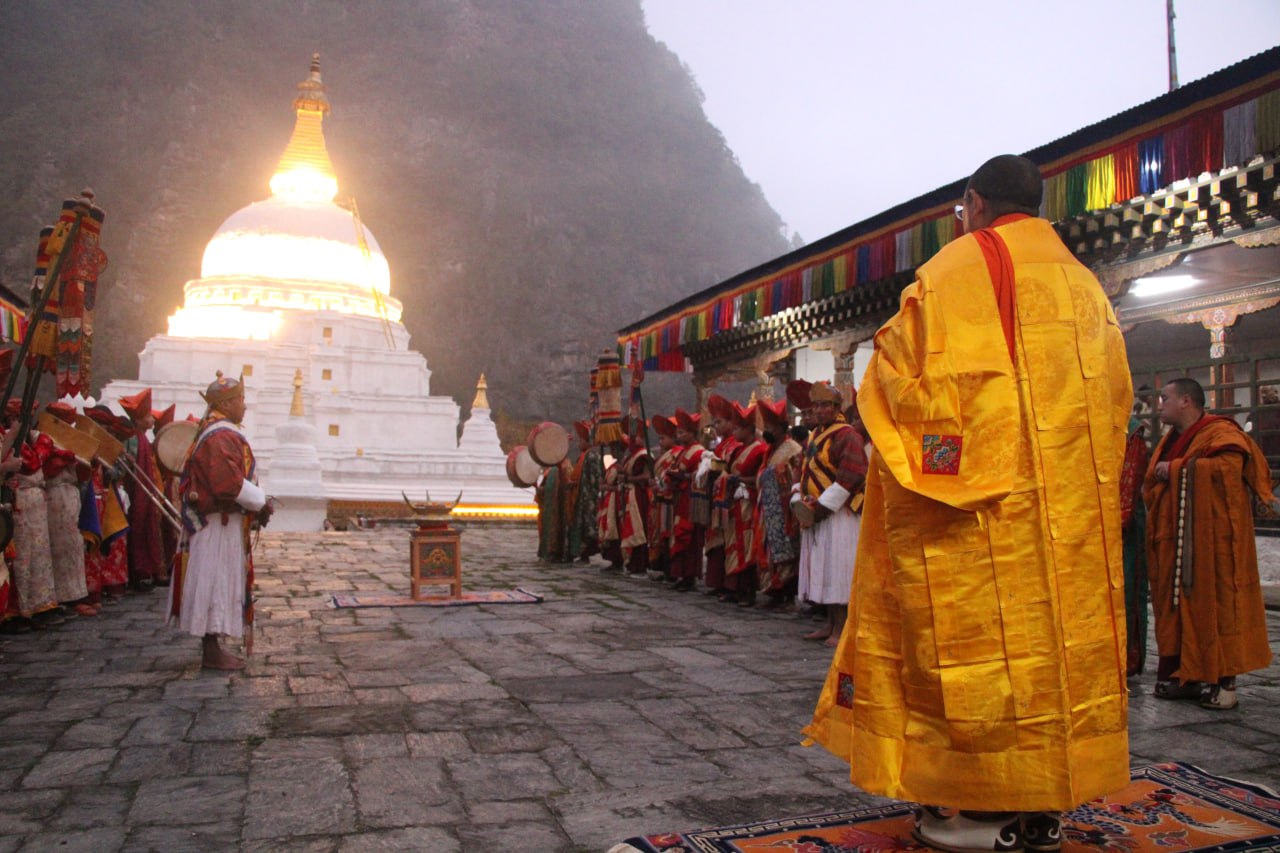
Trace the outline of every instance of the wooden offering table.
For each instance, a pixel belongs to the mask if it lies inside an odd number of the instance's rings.
[[[461,598],[462,592],[460,545],[460,531],[450,525],[450,512],[455,504],[412,504],[405,495],[405,501],[414,511],[419,526],[411,534],[411,569],[410,596],[414,601],[429,597],[422,592],[424,587],[448,585],[450,598]]]

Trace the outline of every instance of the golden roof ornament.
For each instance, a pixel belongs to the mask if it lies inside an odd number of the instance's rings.
[[[476,394],[471,406],[472,409],[489,409],[490,407],[487,397],[487,382],[483,373],[482,373],[479,378],[476,388]]]
[[[325,93],[326,89],[321,80],[320,67],[320,55],[317,51],[312,56],[308,78],[297,85],[300,94],[294,98],[293,105],[294,110],[306,110],[317,111],[327,114],[331,109]]]
[[[338,190],[337,181],[325,144],[322,127],[323,118],[331,111],[320,75],[319,54],[315,53],[312,59],[308,78],[298,85],[299,93],[292,103],[297,117],[293,133],[270,181],[270,187],[273,195],[296,201],[332,201]]]
[[[289,414],[291,418],[301,418],[304,414],[302,394],[303,381],[301,368],[295,370],[295,375],[293,379],[293,392]]]

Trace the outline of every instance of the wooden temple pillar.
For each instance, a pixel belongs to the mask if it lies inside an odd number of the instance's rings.
[[[810,344],[813,349],[830,351],[833,357],[834,371],[832,381],[847,402],[854,399],[856,353],[860,344],[869,339],[875,333],[873,328],[870,332],[843,334],[831,339]]]
[[[842,395],[847,405],[850,400],[854,399],[855,383],[855,352],[858,345],[854,344],[853,349],[847,352],[839,352],[833,353],[835,367],[833,381],[836,388]]]
[[[1206,323],[1206,327],[1210,334],[1210,356],[1214,361],[1210,368],[1211,372],[1210,379],[1211,385],[1224,386],[1235,381],[1235,364],[1219,361],[1234,353],[1234,349],[1232,345],[1233,329],[1232,325],[1210,325]],[[1208,402],[1209,408],[1223,408],[1235,406],[1235,389],[1230,387],[1220,387],[1212,390]]]
[[[1240,316],[1273,307],[1280,303],[1280,296],[1261,299],[1244,301],[1234,304],[1180,314],[1167,318],[1169,322],[1180,324],[1199,323],[1209,334],[1210,380],[1211,389],[1207,389],[1207,404],[1212,410],[1237,406],[1235,388],[1221,387],[1236,382],[1235,363],[1224,361],[1235,353],[1233,345],[1234,325]],[[1250,400],[1249,404],[1256,405],[1257,400]]]
[[[695,413],[699,415],[701,424],[704,428],[709,425],[708,409],[707,402],[719,375],[711,375],[695,372],[692,382],[695,390]]]
[[[751,362],[752,371],[757,384],[754,392],[757,400],[773,401],[775,396],[775,381],[779,378],[786,382],[789,371],[789,359],[791,355],[791,349],[780,353],[776,352],[757,356]]]

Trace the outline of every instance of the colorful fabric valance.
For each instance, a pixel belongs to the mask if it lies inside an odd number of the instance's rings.
[[[1252,157],[1280,150],[1280,80],[1271,75],[1228,94],[1132,130],[1105,144],[1042,166],[1044,189],[1041,215],[1056,222],[1167,188],[1175,182],[1247,163]],[[640,357],[646,370],[688,370],[681,345],[706,340],[716,334],[812,301],[827,299],[852,287],[914,270],[957,236],[960,227],[951,210],[959,199],[891,225],[763,279],[750,282],[646,328],[620,337],[618,349],[624,360]]]
[[[6,300],[0,299],[0,342],[6,343],[19,344],[25,335],[27,325],[24,311]]]

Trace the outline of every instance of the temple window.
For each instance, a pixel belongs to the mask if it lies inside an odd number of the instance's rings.
[[[241,371],[242,376],[248,377],[253,375],[253,364],[243,364]]]
[[[328,434],[335,437],[339,435],[339,424],[328,424]]]
[[[323,381],[332,381],[332,370],[327,368],[323,369],[322,368],[321,377]]]

